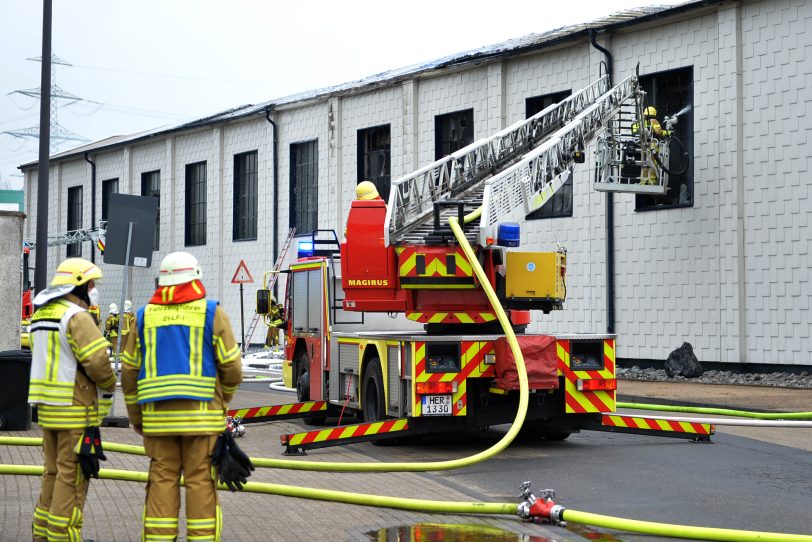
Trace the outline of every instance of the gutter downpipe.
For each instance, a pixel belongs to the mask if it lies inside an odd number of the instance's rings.
[[[278,191],[279,186],[278,171],[278,128],[276,123],[270,118],[271,108],[265,110],[265,119],[272,125],[273,131],[272,155],[273,163],[273,187],[274,195],[273,218],[273,229],[274,233],[273,244],[273,262],[278,259],[279,246],[278,229],[279,212],[278,209],[279,202]],[[278,299],[277,292],[277,284],[275,281],[273,296]]]
[[[614,204],[612,192],[606,192],[605,222],[606,236],[606,307],[607,333],[615,334],[615,273],[614,236]],[[610,51],[597,43],[596,38],[597,33],[595,29],[590,29],[590,40],[593,47],[605,55],[608,79],[610,88],[613,87],[613,58]]]
[[[96,190],[97,186],[96,165],[89,157],[89,153],[85,153],[84,158],[91,166],[91,192],[92,196],[91,203],[91,230],[96,225]],[[91,243],[91,262],[95,263],[95,243]]]

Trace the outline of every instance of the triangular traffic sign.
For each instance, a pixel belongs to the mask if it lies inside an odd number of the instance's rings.
[[[231,281],[232,284],[236,284],[253,283],[254,281],[243,259],[241,259],[239,264]]]

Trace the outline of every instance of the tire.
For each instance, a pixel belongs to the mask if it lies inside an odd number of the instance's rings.
[[[293,369],[294,371],[294,380],[298,402],[305,402],[310,400],[310,377],[308,369],[308,361],[306,353],[303,351],[299,351],[295,357]]]
[[[310,401],[310,374],[308,368],[308,359],[306,354],[303,350],[296,353],[293,368],[295,377],[295,384],[298,402],[305,402]],[[318,417],[311,416],[302,418],[304,424],[313,426],[318,425],[324,425],[326,418],[322,416]]]
[[[383,379],[380,362],[378,358],[372,358],[367,365],[363,376],[362,393],[362,398],[361,403],[364,422],[368,423],[380,421],[385,418],[385,401]]]

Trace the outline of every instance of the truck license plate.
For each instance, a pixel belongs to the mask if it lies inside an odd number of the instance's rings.
[[[452,395],[424,395],[422,398],[422,414],[426,416],[433,416],[452,415]]]

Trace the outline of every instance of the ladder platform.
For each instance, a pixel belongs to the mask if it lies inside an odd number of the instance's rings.
[[[376,422],[344,425],[298,433],[280,435],[281,444],[286,447],[285,455],[304,455],[305,450],[363,442],[389,439],[416,433],[410,425],[408,418],[397,418]]]
[[[241,418],[243,424],[257,423],[269,421],[300,418],[311,416],[314,414],[324,415],[328,415],[328,410],[332,410],[331,406],[325,401],[308,401],[310,402],[293,403],[287,404],[252,407],[228,410],[227,415],[235,418],[237,417]]]
[[[593,182],[593,190],[605,192],[628,193],[663,196],[667,193],[668,187],[661,185],[646,185],[638,183],[597,182]]]

